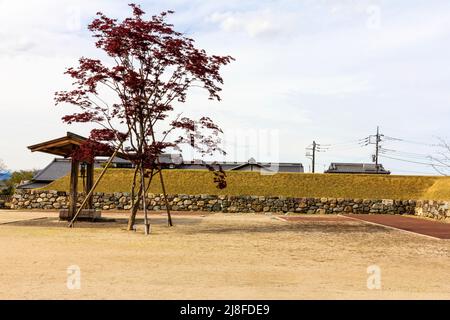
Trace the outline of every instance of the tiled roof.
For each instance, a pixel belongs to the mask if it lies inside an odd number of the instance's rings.
[[[382,164],[378,164],[378,171],[377,166],[373,163],[331,163],[329,169],[324,172],[327,173],[347,173],[376,174],[390,174],[390,171],[385,170]]]
[[[18,186],[17,188],[20,189],[35,189],[44,187],[50,183],[48,182],[29,182]]]
[[[304,171],[303,165],[300,163],[280,163],[260,162],[256,162],[253,158],[246,162],[217,162],[225,171],[230,170],[230,171],[237,170],[241,170],[247,167],[251,167],[252,166],[275,172],[292,172],[303,173]],[[190,162],[184,162],[178,169],[205,169],[205,166],[201,163],[212,165],[215,163],[213,162],[207,162],[199,160],[195,160]]]
[[[70,160],[66,159],[61,159],[55,158],[52,162],[43,169],[38,172],[33,178],[34,181],[52,181],[57,179],[65,175],[69,172],[70,168]]]
[[[71,164],[70,159],[60,158],[55,158],[51,163],[37,173],[29,183],[20,186],[17,188],[25,189],[42,187],[57,179],[66,175],[70,172]],[[268,171],[279,172],[292,172],[303,173],[304,171],[302,163],[279,163],[257,162],[253,159],[251,159],[247,162],[221,162],[219,163],[225,171],[232,170],[248,170],[257,167]],[[188,169],[197,170],[206,169],[205,164],[213,165],[213,162],[205,162],[201,160],[197,160],[184,162],[182,156],[179,154],[161,154],[160,159],[162,164],[172,164],[174,165],[169,167],[179,169]],[[118,157],[112,162],[119,165],[130,163],[129,161]],[[96,159],[94,167],[98,168],[108,160],[105,159]]]

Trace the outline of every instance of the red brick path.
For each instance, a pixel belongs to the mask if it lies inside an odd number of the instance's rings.
[[[317,216],[312,215],[294,216],[279,216],[278,218],[285,221],[306,223],[311,222],[336,222],[347,221],[351,218],[365,222],[368,222],[399,229],[440,239],[450,239],[450,223],[436,221],[415,217],[411,217],[398,215],[380,214],[348,214],[344,215]]]
[[[398,215],[376,214],[371,215],[367,214],[351,214],[342,216],[387,226],[396,228],[408,231],[433,237],[441,239],[450,239],[450,223],[441,222],[429,220],[421,218],[410,217]]]

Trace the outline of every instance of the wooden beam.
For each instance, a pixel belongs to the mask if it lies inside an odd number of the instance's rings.
[[[94,163],[88,163],[86,169],[86,193],[87,193],[92,189],[94,181]],[[91,194],[86,205],[87,209],[93,209],[93,195]]]
[[[71,156],[75,148],[78,148],[81,144],[87,140],[87,138],[68,132],[67,136],[47,141],[26,147],[33,152],[42,152],[62,156],[67,158]],[[95,154],[95,156],[103,156],[108,157],[114,152],[110,151],[111,152],[99,153]],[[120,157],[126,159],[128,155],[117,152],[116,154]]]
[[[69,199],[69,217],[71,217],[72,218],[75,214],[77,210],[78,180],[79,165],[79,161],[72,159],[71,162],[70,184]]]
[[[63,138],[59,138],[30,146],[27,147],[32,151],[40,151],[40,150],[49,148],[53,147],[57,147],[67,145],[79,145],[88,139],[84,138],[81,137],[79,138],[68,137],[61,137]]]
[[[118,152],[118,151],[122,146],[125,139],[123,139],[110,157],[108,161],[100,174],[97,178],[94,184],[91,189],[86,196],[86,197],[76,212],[69,224],[68,227],[73,227],[75,221],[78,216],[86,204],[88,199],[88,197],[92,195],[97,185],[98,185],[106,171],[109,167],[111,165],[112,161],[116,156]],[[130,128],[126,136],[127,138],[130,133],[131,128]]]

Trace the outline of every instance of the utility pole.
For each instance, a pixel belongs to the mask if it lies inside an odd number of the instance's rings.
[[[379,130],[379,126],[377,126],[376,141],[376,146],[375,159],[376,171],[378,174],[378,163],[379,147],[380,137]]]
[[[317,146],[315,141],[313,141],[312,154],[312,173],[315,173],[315,160],[316,146]]]
[[[315,173],[315,163],[316,153],[318,145],[315,141],[313,141],[312,146],[307,147],[306,150],[311,150],[312,152],[312,154],[311,155],[308,151],[306,154],[306,156],[311,158],[312,162],[312,167],[311,165],[312,171],[312,173]]]
[[[378,173],[379,169],[379,151],[381,147],[380,145],[381,139],[383,136],[383,134],[380,134],[379,130],[379,126],[377,126],[377,130],[376,135],[373,135],[369,136],[369,143],[371,144],[375,144],[375,153],[372,157],[373,162],[375,162],[376,169],[376,173]],[[373,137],[375,138],[375,142],[371,142],[371,138]]]

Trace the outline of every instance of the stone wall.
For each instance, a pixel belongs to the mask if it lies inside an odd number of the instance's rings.
[[[282,197],[207,195],[168,195],[169,204],[172,210],[189,211],[197,211],[250,212],[281,212],[314,213],[338,213],[342,212],[367,213],[413,213],[416,202],[409,200],[379,200],[357,199],[327,198],[296,198]],[[16,209],[68,209],[68,196],[65,192],[49,191],[44,192],[34,191],[20,191],[13,196],[12,207]],[[94,206],[99,209],[106,210],[126,210],[130,209],[131,198],[129,193],[116,193],[110,194],[94,193]],[[159,194],[149,194],[148,205],[149,210],[165,210],[164,198]],[[83,197],[80,193],[79,202],[83,201]]]
[[[168,195],[170,209],[176,211],[199,211],[239,213],[260,212],[321,214],[340,213],[373,213],[410,214],[437,219],[450,219],[450,201],[414,200],[360,199],[326,198],[299,198],[255,196],[193,195],[179,194],[177,195]],[[54,191],[36,191],[18,190],[11,201],[11,209],[68,209],[69,203],[69,197],[66,192]],[[129,193],[123,192],[108,194],[96,192],[94,196],[94,208],[102,210],[129,210],[131,206],[131,198]],[[151,210],[165,210],[166,208],[163,196],[159,194],[149,194],[147,207]],[[79,194],[79,203],[83,202],[83,195]]]
[[[182,211],[198,211],[244,213],[255,213],[262,212],[315,214],[358,213],[412,214],[439,219],[450,218],[449,202],[443,201],[419,200],[388,200],[330,198],[300,198],[257,196],[198,195],[176,194],[178,195],[168,195],[168,199],[171,210]],[[65,192],[51,191],[34,191],[18,190],[11,202],[11,209],[67,209],[69,204],[68,196]],[[111,194],[95,193],[93,201],[95,209],[106,210],[129,210],[131,206],[131,198],[129,193],[115,193]],[[148,205],[149,210],[166,210],[164,199],[161,194],[149,194]],[[83,197],[80,193],[79,203],[83,202]]]
[[[12,199],[12,196],[6,195],[0,195],[0,209],[2,209],[9,208],[11,199]]]
[[[0,198],[0,209],[3,209],[8,208],[8,203],[4,200]]]
[[[431,218],[440,220],[445,219],[450,219],[450,212],[449,208],[450,206],[450,202],[448,201],[421,200],[418,200],[416,204],[415,213],[416,215]]]

